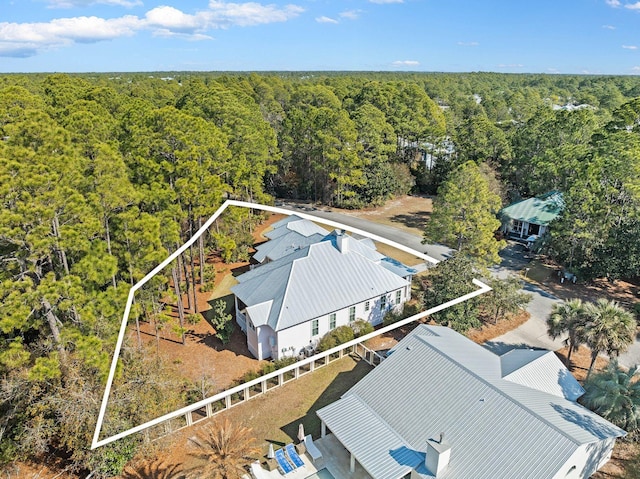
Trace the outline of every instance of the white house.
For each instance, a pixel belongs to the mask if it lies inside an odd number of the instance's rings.
[[[316,243],[295,249],[288,254],[238,276],[239,283],[231,289],[235,296],[236,321],[246,334],[249,351],[258,359],[272,358],[276,359],[301,354],[306,346],[315,346],[321,337],[332,329],[362,319],[374,325],[381,323],[386,312],[393,308],[399,309],[411,296],[411,276],[415,271],[377,252],[370,239],[357,240],[341,231],[334,231]]]
[[[409,477],[413,479],[545,479],[588,478],[609,460],[616,439],[625,435],[624,431],[574,401],[585,392],[554,354],[547,351],[517,350],[498,356],[449,328],[421,325],[393,348],[388,358],[355,385],[339,400],[317,411],[322,423],[322,436],[329,429],[351,455],[352,469],[357,460],[373,479],[399,479]]]

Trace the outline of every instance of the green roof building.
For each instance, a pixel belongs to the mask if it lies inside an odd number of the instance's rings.
[[[564,206],[561,192],[556,191],[552,191],[538,197],[526,199],[512,204],[504,208],[500,212],[500,216],[503,224],[502,230],[509,238],[526,240],[532,236],[541,236],[548,231],[548,227],[551,222],[558,217]]]

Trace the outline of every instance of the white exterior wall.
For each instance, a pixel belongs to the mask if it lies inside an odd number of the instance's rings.
[[[595,472],[606,464],[610,458],[616,440],[612,438],[598,442],[583,445],[579,447],[554,477],[554,479],[588,479]]]
[[[310,344],[315,346],[324,335],[330,331],[330,313],[314,319],[318,319],[318,335],[312,335],[312,328],[313,320],[308,321],[277,332],[277,355],[272,356],[275,360],[287,356],[298,355],[302,349]],[[401,289],[401,304],[395,304],[396,290],[386,294],[387,298],[385,310],[380,309],[381,300],[379,295],[369,300],[369,311],[364,310],[366,301],[356,304],[355,320],[361,319],[376,325],[381,323],[387,311],[391,309],[399,310],[408,299],[407,291],[410,297],[410,285]],[[349,307],[336,311],[336,327],[349,325]],[[262,350],[267,351],[268,343],[262,343]]]

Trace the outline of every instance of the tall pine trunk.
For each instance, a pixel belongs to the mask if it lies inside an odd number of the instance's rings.
[[[64,347],[61,340],[60,330],[58,324],[61,323],[53,311],[52,306],[48,300],[44,296],[41,300],[41,303],[45,311],[45,316],[47,319],[48,325],[52,335],[56,347],[61,354],[65,353]]]
[[[175,265],[172,269],[172,273],[175,293],[177,298],[177,306],[182,339],[182,344],[185,345],[184,320],[184,309],[182,301],[182,294],[180,288],[180,284],[179,278],[178,269]]]
[[[199,237],[198,241],[199,243],[200,270],[200,283],[201,287],[204,287],[204,276],[205,264],[204,241],[204,232]],[[199,218],[198,223],[198,229],[202,228],[202,218]]]
[[[196,280],[195,265],[193,247],[193,243],[191,243],[189,247],[189,251],[191,270],[192,287],[193,301],[193,309],[195,314],[198,314],[197,296],[196,287],[197,283]],[[189,217],[189,223],[190,239],[193,234],[193,218]]]
[[[107,215],[105,215],[104,218],[104,223],[106,240],[108,253],[111,257],[113,257],[111,245],[110,235],[109,220]],[[115,290],[117,288],[116,283],[116,279],[115,272],[112,276],[112,283]]]
[[[187,309],[190,310],[191,306],[190,286],[189,277],[187,267],[187,260],[184,251],[178,258],[182,268],[182,273],[184,276],[185,284],[186,292],[185,290],[187,301]]]

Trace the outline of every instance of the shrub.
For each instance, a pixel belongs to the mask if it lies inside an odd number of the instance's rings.
[[[354,331],[351,327],[346,325],[344,326],[340,326],[334,329],[323,336],[320,341],[316,349],[320,352],[325,351],[334,347],[352,340],[355,338]]]
[[[369,322],[362,319],[359,319],[350,325],[353,330],[355,338],[368,334],[374,331],[373,326]]]
[[[215,329],[215,337],[221,340],[223,344],[227,344],[229,342],[234,329],[234,325],[232,319],[232,315],[226,312],[226,302],[221,299],[215,302],[213,306],[213,315],[211,319],[211,323]]]
[[[194,325],[199,323],[202,317],[200,314],[191,313],[186,315],[186,322],[191,325]]]
[[[290,357],[285,357],[281,359],[277,360],[272,363],[275,367],[275,370],[280,369],[287,366],[297,362],[297,358],[292,356]]]
[[[402,313],[393,311],[394,310],[389,310],[385,315],[383,319],[383,325],[386,326],[397,322],[403,319]]]

